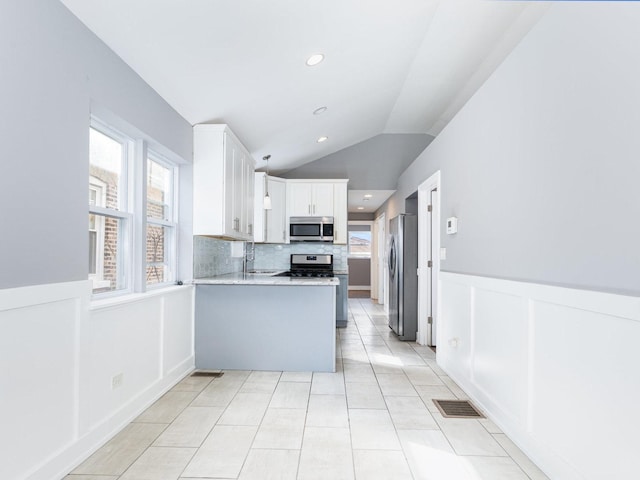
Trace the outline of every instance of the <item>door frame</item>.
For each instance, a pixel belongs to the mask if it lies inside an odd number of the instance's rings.
[[[417,344],[428,345],[428,325],[427,321],[428,313],[429,291],[431,288],[432,302],[432,338],[431,345],[438,345],[439,298],[440,256],[440,200],[442,196],[440,171],[439,170],[418,186],[418,323]],[[431,198],[431,192],[436,189],[435,199],[431,214],[433,219],[430,226],[428,208]],[[433,263],[432,270],[433,286],[431,282],[427,265],[430,249],[433,253],[432,258]],[[431,233],[429,228],[434,228]]]
[[[383,213],[375,218],[374,222],[376,239],[376,252],[377,298],[378,304],[384,305],[385,311],[388,307],[388,272],[386,258],[387,245],[386,224],[386,217],[385,213]]]

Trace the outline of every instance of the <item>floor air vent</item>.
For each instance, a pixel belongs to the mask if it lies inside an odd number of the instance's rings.
[[[224,373],[222,372],[199,371],[197,371],[191,374],[192,377],[211,377],[218,378],[224,375]]]
[[[485,418],[468,400],[435,400],[434,398],[433,402],[445,418]]]

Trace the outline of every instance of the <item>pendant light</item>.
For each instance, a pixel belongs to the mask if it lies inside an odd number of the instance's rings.
[[[271,210],[272,208],[272,204],[271,199],[268,192],[268,182],[269,170],[269,166],[268,162],[270,158],[270,155],[267,155],[263,157],[263,159],[266,163],[266,167],[265,188],[265,195],[263,199],[263,208],[266,210]]]

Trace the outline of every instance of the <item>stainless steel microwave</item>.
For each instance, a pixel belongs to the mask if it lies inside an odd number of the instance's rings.
[[[290,217],[289,228],[289,238],[291,242],[333,242],[334,238],[334,217]]]

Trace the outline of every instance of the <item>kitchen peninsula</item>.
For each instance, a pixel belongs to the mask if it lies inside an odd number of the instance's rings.
[[[338,278],[300,278],[275,276],[276,272],[251,274],[233,273],[195,280],[196,287],[195,334],[195,361],[197,369],[230,369],[333,372],[335,368],[336,287],[339,283]]]

